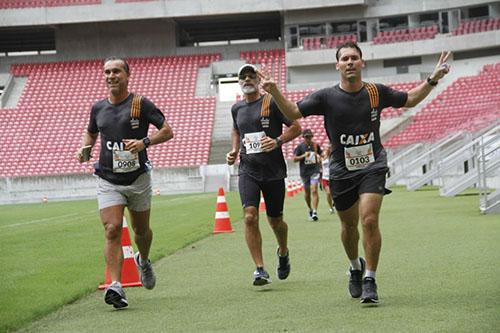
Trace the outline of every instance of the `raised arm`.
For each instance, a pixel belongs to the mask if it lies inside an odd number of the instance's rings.
[[[403,107],[413,107],[420,103],[430,92],[440,79],[449,72],[450,66],[446,62],[452,52],[447,52],[443,51],[435,68],[431,75],[429,77],[427,81],[425,81],[416,87],[408,91],[408,98],[406,103]]]
[[[269,73],[258,70],[257,69],[257,73],[261,81],[262,88],[272,96],[279,109],[287,118],[291,120],[295,120],[303,117],[300,111],[297,106],[297,104],[285,98],[276,84],[272,78]]]

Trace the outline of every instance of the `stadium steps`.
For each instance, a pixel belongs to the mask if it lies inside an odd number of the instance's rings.
[[[199,97],[203,97],[212,96],[210,89],[211,73],[211,68],[209,67],[199,67],[198,69],[196,83],[195,92],[195,96]]]
[[[496,190],[496,191],[489,194],[484,198],[480,201],[480,209],[483,214],[498,213],[500,213],[500,189]]]
[[[410,159],[411,161],[403,163],[400,168],[396,168],[393,160],[392,165],[394,169],[392,169],[391,177],[387,181],[387,186],[393,185],[399,180],[407,177],[410,173],[420,169],[424,165],[428,164],[432,160],[432,156],[441,154],[444,146],[451,147],[451,151],[452,151],[462,145],[462,133],[454,133],[456,134],[447,137],[436,143],[432,149],[425,151],[417,158]],[[419,188],[422,185],[415,187],[415,189]],[[428,177],[428,174],[422,175]],[[425,182],[421,185],[425,184]]]
[[[218,164],[225,163],[225,155],[231,148],[231,140],[232,118],[230,111],[234,102],[225,102],[217,101],[214,119],[214,125],[212,135],[209,159],[208,164]]]
[[[487,156],[486,161],[481,171],[487,175],[496,170],[500,167],[500,155],[497,153],[500,148],[500,138],[498,134],[500,131],[500,126],[497,126],[471,142],[467,144],[449,156],[438,163],[438,170],[444,172],[454,166],[461,166],[465,161],[478,158],[481,152]],[[479,179],[479,170],[476,163],[476,167],[470,170],[461,177],[451,182],[447,181],[447,178],[441,175],[443,182],[440,191],[440,196],[454,196],[460,193],[466,189],[478,183]]]
[[[464,143],[464,133],[456,133],[427,152],[421,155],[421,157],[417,159],[412,163],[413,169],[419,168],[423,165],[427,165],[429,168],[427,172],[408,184],[407,189],[411,191],[414,191],[427,184],[440,175],[440,168],[438,167],[430,168],[432,162],[440,159],[440,158],[448,156],[461,147]]]
[[[12,76],[9,85],[6,89],[9,92],[4,95],[2,100],[2,104],[4,108],[16,108],[21,96],[27,81],[27,77],[20,77]]]

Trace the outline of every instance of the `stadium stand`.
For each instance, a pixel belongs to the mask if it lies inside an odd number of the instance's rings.
[[[431,142],[442,138],[452,133],[462,131],[475,132],[489,125],[500,117],[500,92],[498,88],[500,81],[500,63],[485,65],[479,75],[459,78],[415,115],[408,127],[388,140],[384,145],[388,147],[394,147],[422,142]]]
[[[93,103],[107,95],[101,74],[102,61],[83,61],[12,65],[11,75],[20,76],[27,76],[28,80],[17,107],[13,109],[0,109],[0,120],[7,130],[0,132],[1,141],[8,143],[2,149],[2,162],[1,177],[80,173],[93,171],[91,165],[80,165],[73,156],[80,143],[82,134],[87,125],[90,108]],[[207,165],[215,104],[215,97],[194,97],[197,69],[220,59],[220,54],[203,54],[201,55],[142,58],[129,59],[132,76],[129,88],[149,98],[165,113],[167,120],[175,129],[175,138],[169,144],[151,148],[148,154],[157,167],[196,165]],[[92,154],[97,158],[99,150],[97,145]]]
[[[0,9],[8,9],[25,8],[48,7],[70,6],[79,5],[90,5],[101,4],[101,0],[0,0]]]
[[[304,50],[312,50],[321,49],[322,47],[329,48],[335,48],[339,45],[343,43],[348,41],[352,41],[356,42],[357,38],[355,34],[340,34],[336,35],[322,37],[306,37],[302,38],[302,44]]]
[[[286,73],[285,50],[283,49],[274,49],[270,50],[248,51],[240,52],[240,58],[248,63],[255,64],[259,64],[265,69],[269,71],[272,75],[275,81],[284,89],[286,89]]]
[[[328,48],[335,48],[339,45],[348,41],[350,41],[357,42],[357,38],[355,34],[340,34],[342,35],[337,35],[329,36],[325,38],[325,46]]]
[[[429,26],[425,26],[413,28],[405,29],[397,29],[382,31],[379,32],[375,38],[374,36],[373,43],[376,44],[383,44],[403,42],[410,41],[428,39],[433,39],[438,32],[438,25],[431,25]]]
[[[483,32],[487,31],[500,29],[500,18],[488,18],[484,19],[467,20],[461,21],[458,27],[452,31],[452,35],[460,35],[474,33]]]

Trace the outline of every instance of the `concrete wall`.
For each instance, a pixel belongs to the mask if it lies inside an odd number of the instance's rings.
[[[61,26],[56,29],[56,48],[58,53],[69,59],[78,58],[84,59],[103,58],[112,55],[132,57],[139,56],[171,54],[176,50],[175,23],[169,19],[164,19],[160,20],[128,21],[124,25],[119,22],[112,22],[89,24],[74,24]]]
[[[405,15],[424,12],[434,12],[448,9],[484,5],[491,3],[491,1],[483,0],[422,0],[418,1],[414,0],[410,1],[394,0],[376,0],[372,1],[367,1],[367,5],[352,3],[351,6],[333,6],[321,8],[308,7],[308,9],[300,10],[288,11],[284,13],[284,23],[285,25],[327,22],[339,22],[353,20],[364,20],[372,18]]]
[[[193,16],[224,15],[277,11],[285,13],[285,24],[291,24],[318,21],[341,20],[353,18],[363,18],[391,16],[416,13],[426,11],[437,11],[445,9],[472,6],[491,4],[489,0],[424,0],[416,1],[382,0],[272,0],[263,2],[255,0],[233,0],[229,7],[226,0],[199,0],[195,1],[177,0],[166,0],[132,3],[123,3],[117,4],[109,0],[103,0],[101,5],[91,5],[64,7],[53,7],[0,10],[0,27],[34,25],[47,25],[83,22],[98,22],[145,19],[150,18],[171,18]]]
[[[229,6],[227,0],[199,0],[195,1],[177,0],[166,0],[131,3],[116,3],[104,0],[100,5],[73,6],[69,7],[53,7],[0,10],[0,27],[34,25],[48,25],[81,22],[98,22],[160,18],[169,18],[193,16],[224,15],[248,13],[253,14],[260,12],[300,10],[306,8],[319,8],[366,4],[366,0],[270,0],[265,2],[254,0],[232,0]]]
[[[31,177],[0,178],[0,205],[17,203],[40,202],[45,198],[50,201],[89,199],[96,197],[96,181],[95,176],[88,174],[75,175]],[[231,167],[224,164],[194,167],[154,169],[152,175],[153,194],[170,194],[216,192],[220,186],[230,190],[237,190],[237,182],[232,181],[231,177],[237,177],[238,171],[236,167]],[[289,176],[293,176],[298,180],[298,172],[297,163],[290,162]]]
[[[37,63],[91,59],[103,59],[108,55],[115,55],[128,57],[157,55],[161,56],[210,53],[220,53],[223,59],[240,59],[240,52],[248,50],[271,49],[284,48],[283,42],[278,41],[231,45],[226,45],[195,47],[175,47],[174,29],[166,31],[164,25],[159,28],[153,25],[154,33],[150,34],[147,29],[149,21],[141,21],[136,27],[128,27],[128,35],[120,35],[118,39],[106,31],[101,31],[112,23],[96,24],[96,28],[88,24],[82,24],[59,26],[56,35],[56,43],[59,53],[51,55],[0,57],[0,76],[5,77],[10,70],[11,64],[22,63]],[[126,49],[129,45],[134,45],[135,48]],[[87,31],[97,32],[95,36]],[[135,45],[143,45],[137,48]],[[112,28],[115,32],[117,28]]]

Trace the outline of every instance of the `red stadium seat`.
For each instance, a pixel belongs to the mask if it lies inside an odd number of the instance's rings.
[[[385,146],[392,147],[426,141],[432,141],[440,139],[449,133],[461,130],[476,131],[489,125],[500,118],[500,94],[498,90],[498,79],[500,75],[500,64],[485,65],[479,75],[470,77],[460,78],[439,95],[414,116],[410,125],[401,132],[394,136],[384,143]]]
[[[76,161],[74,155],[87,124],[91,105],[106,95],[106,91],[101,74],[102,63],[98,61],[75,61],[38,64],[11,65],[11,74],[27,76],[27,82],[16,109],[0,109],[0,117],[13,131],[1,131],[0,137],[4,142],[15,138],[16,143],[0,167],[0,176],[24,176],[92,172],[91,164],[83,166]],[[154,160],[156,155],[172,151],[187,163],[208,164],[208,154],[200,156],[199,151],[209,152],[215,105],[215,97],[195,97],[196,76],[199,67],[207,66],[213,61],[220,59],[220,54],[206,54],[206,55],[158,57],[128,59],[134,73],[130,88],[148,97],[163,111],[169,123],[174,123],[175,139],[166,144],[152,147],[150,156],[156,167],[166,167],[178,164],[169,159]],[[35,148],[53,154],[46,164],[40,166],[38,158],[30,158],[31,154],[25,147]],[[79,80],[79,87],[70,84],[77,76]],[[17,163],[18,156],[28,156],[22,163]],[[175,98],[164,98],[166,90]],[[181,73],[187,79],[177,80]],[[168,63],[168,71],[160,70]],[[68,71],[72,73],[76,73],[74,77],[66,75]],[[195,132],[197,141],[192,141],[193,133]],[[93,155],[98,157],[98,145]],[[151,73],[155,73],[154,80],[150,79]],[[16,164],[15,170],[8,166]],[[28,131],[37,135],[26,135]],[[176,118],[177,114],[185,116]]]

